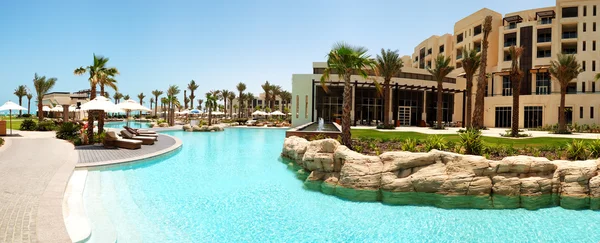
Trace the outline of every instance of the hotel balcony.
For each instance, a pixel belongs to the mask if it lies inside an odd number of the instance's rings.
[[[565,31],[567,32],[563,32],[561,36],[562,39],[561,42],[566,43],[570,43],[575,42],[576,44],[578,35],[576,31]]]
[[[552,45],[552,39],[549,37],[538,37],[537,39],[537,43],[536,43],[538,47],[547,47]]]

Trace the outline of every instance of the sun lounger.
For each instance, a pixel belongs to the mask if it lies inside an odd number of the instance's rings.
[[[121,130],[121,134],[124,138],[129,139],[133,139],[143,141],[141,142],[145,145],[153,145],[156,139],[155,137],[141,136],[137,136],[131,133],[126,130]]]
[[[112,148],[116,147],[130,149],[140,149],[143,142],[139,140],[127,139],[120,138],[114,131],[108,131],[104,141],[104,147],[107,148]]]
[[[136,129],[135,129],[128,127],[125,126],[124,128],[130,133],[136,136],[154,137],[156,141],[157,139],[158,141],[158,135],[156,132],[152,131],[146,131],[146,132]]]

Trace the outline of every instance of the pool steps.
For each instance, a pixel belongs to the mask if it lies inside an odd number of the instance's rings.
[[[85,190],[86,198],[85,208],[92,226],[92,232],[91,236],[87,242],[91,243],[112,242],[117,242],[117,232],[112,223],[110,218],[106,212],[101,196],[101,183],[102,183],[99,171],[89,171]],[[97,227],[101,225],[106,227]],[[92,208],[95,210],[90,210]]]

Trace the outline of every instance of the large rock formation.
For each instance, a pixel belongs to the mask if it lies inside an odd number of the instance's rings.
[[[307,188],[354,201],[381,201],[387,204],[404,205],[430,205],[447,208],[518,208],[535,209],[556,206],[572,209],[600,209],[600,160],[576,161],[550,161],[545,158],[523,156],[507,157],[499,161],[489,160],[480,156],[464,155],[434,150],[427,153],[395,152],[387,152],[377,156],[367,156],[351,150],[332,139],[309,141],[303,138],[293,136],[285,139],[282,156],[294,161],[306,171],[300,170],[299,173],[310,173],[304,183]]]
[[[201,126],[186,124],[187,125],[183,125],[182,129],[185,131],[190,132],[215,132],[224,131],[224,128],[228,126],[224,124],[218,124],[209,126],[203,125],[205,126]]]

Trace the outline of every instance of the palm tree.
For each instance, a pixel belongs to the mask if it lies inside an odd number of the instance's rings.
[[[250,92],[249,92],[245,94],[246,106],[245,106],[246,108],[245,113],[246,117],[249,117],[251,112],[254,110],[253,104],[254,99],[256,98],[254,94]]]
[[[26,96],[27,96],[28,92],[27,91],[27,87],[24,85],[20,85],[15,89],[14,94],[18,97],[19,105],[20,106],[22,106],[22,98]],[[22,114],[22,112],[20,109],[19,111],[19,116],[23,115]]]
[[[54,86],[56,83],[57,79],[55,78],[48,78],[47,80],[45,76],[38,76],[36,72],[33,80],[35,91],[36,89],[36,95],[38,106],[38,121],[42,121],[44,117],[44,113],[42,108],[43,104],[43,99],[44,95],[50,91]]]
[[[270,101],[272,89],[273,86],[268,82],[270,81],[267,81],[262,85],[261,86],[264,92],[265,98],[265,102],[264,106],[266,107],[270,107]]]
[[[33,99],[33,95],[30,93],[29,92],[26,96],[28,101],[28,114],[31,114],[30,108],[31,102],[32,97]]]
[[[481,53],[481,62],[479,70],[480,70],[477,81],[477,90],[475,100],[475,108],[473,114],[472,123],[472,127],[479,129],[484,128],[484,103],[485,99],[486,87],[488,79],[486,74],[487,64],[487,55],[489,43],[488,38],[492,29],[492,16],[486,16],[483,26],[483,33]]]
[[[161,112],[165,111],[167,109],[166,107],[169,102],[169,99],[166,97],[162,97],[161,100],[162,105],[161,110]],[[165,120],[166,118],[166,112],[165,114]],[[161,92],[162,94],[162,91]]]
[[[281,99],[282,99],[282,103],[284,103],[284,108],[290,108],[288,107],[290,103],[292,98],[292,94],[288,91],[282,91],[280,95]]]
[[[463,56],[462,63],[465,74],[466,82],[466,98],[467,96],[466,105],[467,105],[466,110],[466,124],[465,124],[467,128],[471,128],[472,104],[472,92],[473,80],[475,72],[477,71],[481,64],[481,58],[476,49],[468,50],[466,47],[463,51]]]
[[[437,124],[436,129],[443,129],[442,120],[443,112],[442,108],[443,104],[442,99],[443,101],[443,80],[448,74],[454,70],[454,67],[449,65],[451,60],[450,57],[446,57],[441,54],[436,57],[435,61],[434,59],[435,66],[434,70],[427,66],[427,70],[433,77],[437,82]]]
[[[126,95],[122,98],[126,101],[127,100],[130,100],[130,96],[129,95]]]
[[[163,92],[159,90],[155,90],[151,92],[152,94],[152,96],[153,94],[157,103],[159,100],[159,95],[160,97],[163,93]],[[157,106],[155,106],[155,114],[153,115],[157,116]]]
[[[337,73],[340,80],[344,80],[343,106],[342,121],[342,143],[351,149],[352,145],[350,127],[350,114],[352,107],[352,93],[351,74],[357,74],[366,79],[368,76],[367,69],[375,69],[375,62],[366,54],[367,48],[356,46],[352,46],[342,42],[335,44],[330,52],[327,56],[327,68],[325,69],[320,81],[322,86],[325,91],[328,91],[326,84],[329,79],[332,72]]]
[[[175,116],[174,115],[175,101],[177,100],[176,96],[180,93],[180,90],[178,86],[176,85],[170,85],[166,93],[167,93],[167,97],[169,101],[169,126],[173,126],[175,121],[174,120]]]
[[[114,96],[113,94],[113,98],[116,105],[117,104],[121,102],[119,101],[123,98],[123,94],[118,92],[115,92]]]
[[[277,102],[277,97],[280,97],[282,90],[281,86],[277,85],[272,85],[271,88],[271,109],[272,111],[279,110],[280,107],[275,107],[275,103]],[[280,105],[281,107],[281,104]]]
[[[205,105],[208,110],[208,125],[211,126],[212,124],[212,111],[217,105],[217,101],[219,93],[219,91],[211,91],[206,93],[206,98]]]
[[[195,90],[197,90],[199,86],[198,86],[194,80],[191,80],[187,87],[190,91],[190,97],[189,95],[190,103],[190,107],[192,108],[194,107],[193,104],[195,98],[196,98],[194,94]]]
[[[143,92],[139,94],[138,93],[137,97],[139,100],[140,105],[143,105],[143,99],[146,97],[143,93]]]
[[[149,101],[150,103],[150,110],[152,110],[154,101],[154,99],[152,96]]]
[[[390,113],[392,112],[390,104],[390,84],[392,77],[395,77],[399,75],[403,66],[403,62],[400,57],[398,50],[393,51],[381,49],[381,55],[377,55],[376,60],[376,64],[375,69],[377,76],[382,76],[384,79],[384,123],[384,127],[388,127],[390,120]]]
[[[116,90],[116,81],[112,77],[119,73],[117,69],[113,67],[105,67],[109,59],[101,56],[96,56],[94,53],[93,58],[93,64],[86,67],[82,67],[75,69],[74,74],[77,75],[82,75],[89,72],[89,76],[88,80],[91,88],[90,91],[90,99],[96,98],[96,89],[97,85],[101,85],[101,95],[104,96],[104,89],[103,91],[105,85],[111,87]],[[94,111],[88,111],[88,124],[90,124],[87,131],[88,139],[89,143],[93,143],[94,136],[93,131]],[[104,112],[100,112],[98,124],[98,133],[103,133],[104,131],[103,127],[104,123]]]
[[[230,106],[229,113],[229,117],[232,117],[233,109],[233,101],[236,97],[235,93],[232,91],[230,91],[228,97]]]
[[[239,92],[238,97],[238,105],[240,110],[239,111],[238,117],[242,117],[241,114],[242,104],[244,100],[242,99],[243,97],[243,93],[246,89],[246,85],[243,83],[241,82],[237,84],[236,88],[238,91]]]
[[[524,47],[518,47],[513,45],[509,48],[508,53],[511,58],[511,69],[509,73],[512,89],[513,105],[512,112],[511,137],[518,137],[519,129],[519,105],[520,91],[521,81],[525,73],[520,69],[520,59],[524,50]]]
[[[230,92],[229,90],[224,89],[220,91],[221,93],[220,95],[224,102],[224,112],[227,113],[227,102]]]
[[[549,71],[552,78],[556,79],[559,83],[561,88],[560,92],[561,96],[559,112],[559,122],[558,133],[568,133],[565,118],[565,98],[568,86],[571,81],[576,78],[582,72],[581,65],[577,61],[575,55],[565,54],[557,54],[557,60],[552,60],[550,64]],[[596,80],[600,79],[600,73],[595,76]]]
[[[184,89],[184,109],[188,110],[186,109],[188,109],[188,105],[190,101],[190,100],[187,95],[187,91],[188,90]]]
[[[198,99],[197,102],[198,100],[198,105],[197,109],[200,110],[202,110],[202,105],[204,101],[203,99]]]

